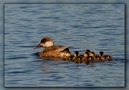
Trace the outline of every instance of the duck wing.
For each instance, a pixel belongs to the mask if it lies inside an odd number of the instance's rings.
[[[43,50],[46,51],[51,51],[60,52],[68,48],[69,46],[56,45],[53,46],[49,47],[48,47]]]
[[[59,45],[61,46],[56,46],[55,50],[59,52],[63,51],[67,48],[69,48],[69,46],[63,46]]]

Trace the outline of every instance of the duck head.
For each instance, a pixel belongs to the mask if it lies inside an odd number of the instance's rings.
[[[79,56],[79,51],[75,51],[75,56]]]
[[[99,52],[102,57],[104,53],[103,51],[102,51]]]
[[[90,50],[88,48],[87,50],[86,48],[85,53],[88,52],[89,54]]]
[[[42,48],[40,47],[46,48],[54,45],[54,43],[53,39],[52,39],[47,36],[45,36],[35,48]]]

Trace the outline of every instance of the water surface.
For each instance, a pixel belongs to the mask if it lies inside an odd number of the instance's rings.
[[[124,78],[125,74],[124,69],[125,64],[124,63],[124,29],[124,4],[5,4],[5,61],[4,59],[5,65],[4,64],[5,72],[5,86],[8,87],[52,87],[56,86],[61,87],[61,86],[66,87],[120,87],[124,86],[125,82]],[[96,63],[88,65],[82,64],[76,64],[71,62],[61,61],[54,61],[50,60],[40,59],[34,54],[42,50],[41,49],[33,50],[33,47],[38,44],[45,35],[52,37],[55,41],[56,44],[67,45],[71,46],[70,50],[73,52],[77,50],[83,53],[85,49],[89,49],[94,51],[98,53],[100,51],[104,51],[104,52],[112,55],[114,59],[110,62],[106,62]]]

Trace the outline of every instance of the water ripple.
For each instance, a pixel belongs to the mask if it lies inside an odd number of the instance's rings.
[[[45,86],[57,86],[90,87],[101,87],[124,86],[124,78],[125,74],[124,69],[125,62],[124,53],[124,5],[120,4],[77,4],[79,5],[73,4],[15,4],[9,4],[5,6],[5,85],[14,87],[23,86],[27,87],[40,86],[40,87]],[[76,64],[72,62],[68,62],[59,60],[53,60],[45,58],[39,58],[37,53],[42,51],[42,49],[33,50],[33,47],[39,43],[42,38],[47,35],[54,39],[55,44],[66,45],[70,45],[70,52],[79,51],[80,53],[84,53],[85,49],[89,49],[99,53],[99,51],[104,51],[104,52],[113,56],[113,60],[109,62],[94,63],[89,65],[81,64]]]

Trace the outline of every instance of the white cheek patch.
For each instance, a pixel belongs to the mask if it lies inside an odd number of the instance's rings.
[[[49,41],[47,42],[46,42],[44,46],[47,47],[53,46],[54,45],[53,42]]]

